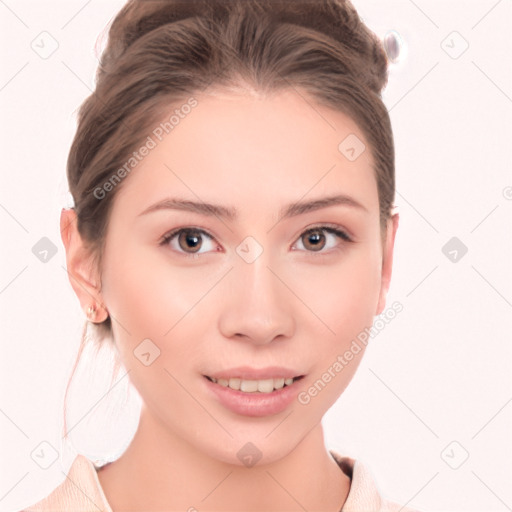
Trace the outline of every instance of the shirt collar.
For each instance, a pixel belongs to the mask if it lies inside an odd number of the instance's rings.
[[[371,510],[380,510],[383,504],[383,500],[374,480],[373,476],[367,467],[361,462],[349,457],[345,457],[330,449],[330,454],[344,473],[350,478],[351,482],[350,489],[346,500],[339,512],[359,512]],[[80,455],[81,462],[89,466],[92,473],[92,477],[96,486],[98,496],[95,497],[101,502],[102,508],[105,512],[112,512],[110,507],[102,490],[96,471],[97,467],[88,459]]]
[[[334,451],[330,450],[330,453],[341,469],[351,480],[350,490],[346,500],[340,512],[358,512],[370,510],[380,510],[383,504],[383,500],[374,480],[373,476],[364,464],[351,458],[342,456]]]

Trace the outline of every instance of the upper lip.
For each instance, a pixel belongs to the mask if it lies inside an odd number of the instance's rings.
[[[276,366],[272,366],[259,369],[246,366],[232,368],[206,374],[205,376],[220,379],[239,378],[243,380],[261,380],[273,378],[291,378],[303,376],[301,372],[284,367]]]

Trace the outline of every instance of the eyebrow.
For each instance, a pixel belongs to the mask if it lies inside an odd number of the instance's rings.
[[[140,213],[139,216],[145,215],[152,212],[169,209],[196,213],[207,216],[215,216],[229,220],[236,220],[238,213],[236,208],[202,202],[198,202],[177,198],[167,198],[150,206]],[[346,195],[335,195],[320,198],[306,202],[298,202],[290,204],[280,210],[280,220],[285,219],[314,211],[336,205],[342,206],[346,206],[368,212],[367,208],[351,197]]]

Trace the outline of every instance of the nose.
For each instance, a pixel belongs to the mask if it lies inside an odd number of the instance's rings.
[[[222,308],[219,320],[219,330],[227,339],[236,338],[243,339],[255,345],[262,345],[267,344],[276,339],[283,339],[292,337],[295,329],[294,308],[294,295],[286,285],[286,276],[270,267],[265,250],[254,262],[248,263],[242,259],[237,260],[224,285],[222,301]]]

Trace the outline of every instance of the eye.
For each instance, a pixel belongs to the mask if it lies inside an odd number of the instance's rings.
[[[214,238],[204,230],[192,227],[178,228],[164,235],[159,243],[160,246],[167,245],[177,252],[192,258],[198,258],[199,254],[215,250]],[[340,244],[340,240],[346,242],[352,242],[352,240],[346,232],[334,226],[324,225],[310,228],[302,233],[298,240],[302,245],[307,252],[320,253],[329,252],[321,250],[325,248],[329,249],[334,249]],[[333,241],[330,245],[325,241],[328,237],[321,233],[326,233],[332,237]],[[211,242],[206,244],[206,250],[202,252],[200,250],[205,247],[203,240],[204,237]],[[294,245],[292,249],[297,250]],[[339,239],[337,244],[335,239]]]
[[[204,236],[211,241],[213,241],[213,237],[203,230],[198,228],[188,227],[174,230],[164,235],[159,243],[160,246],[169,245],[174,251],[181,252],[186,256],[196,258],[201,254],[200,250],[205,245],[202,240]],[[208,244],[206,244],[207,252],[213,250],[208,248]]]
[[[307,252],[326,252],[330,249],[334,249],[341,244],[340,240],[346,242],[352,242],[352,240],[346,232],[334,226],[320,225],[309,229],[302,233],[298,240]],[[326,233],[331,236],[332,243],[330,245],[326,242],[327,236],[321,233]],[[321,250],[327,247],[326,251]]]

